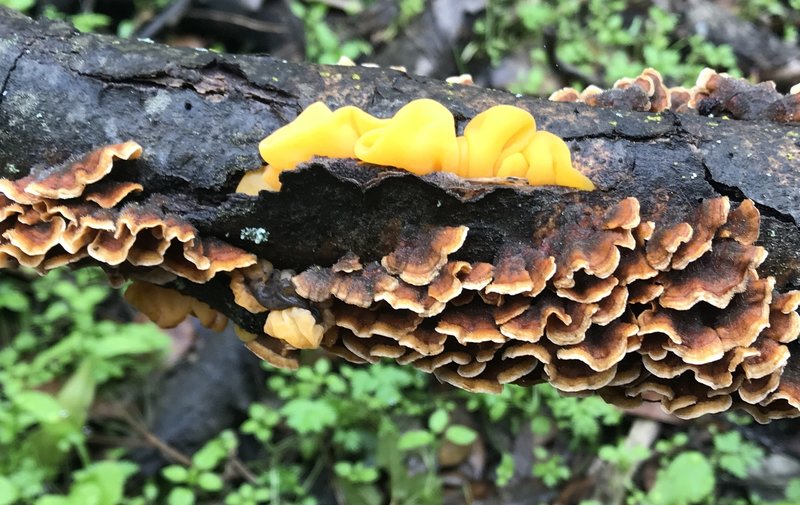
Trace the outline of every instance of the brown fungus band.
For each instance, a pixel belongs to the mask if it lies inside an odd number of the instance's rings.
[[[680,223],[663,226],[642,216],[637,199],[626,198],[605,212],[593,211],[579,222],[556,218],[557,224],[528,243],[499,248],[492,263],[451,260],[471,233],[465,226],[440,227],[401,237],[394,251],[377,261],[364,262],[349,254],[331,267],[312,267],[291,278],[297,294],[326,316],[317,319],[320,346],[355,363],[375,362],[387,357],[435,375],[442,381],[475,392],[500,392],[504,384],[549,383],[567,394],[597,394],[617,405],[629,407],[647,400],[660,402],[667,411],[685,419],[738,406],[759,420],[800,415],[800,378],[790,369],[788,345],[800,336],[800,292],[776,293],[773,277],[760,278],[757,269],[767,255],[763,248],[754,244],[760,226],[760,214],[749,199],[733,210],[727,197],[706,200]],[[266,332],[281,340],[281,332]]]
[[[800,415],[800,370],[789,349],[800,333],[800,292],[776,293],[772,277],[761,278],[757,271],[767,252],[754,243],[759,234],[760,214],[749,199],[732,209],[728,198],[707,199],[682,219],[665,224],[642,212],[636,198],[626,198],[603,210],[572,201],[528,242],[499,245],[491,261],[465,261],[458,256],[472,232],[467,226],[435,226],[401,235],[388,255],[369,261],[349,252],[330,265],[316,265],[299,272],[274,269],[269,262],[212,237],[202,237],[190,223],[163,214],[156,195],[134,199],[139,184],[104,180],[117,160],[136,159],[142,148],[132,142],[98,149],[81,159],[14,181],[0,179],[0,268],[27,266],[44,272],[61,265],[101,264],[114,280],[135,279],[126,297],[162,326],[172,326],[190,314],[219,329],[226,320],[210,306],[163,286],[180,278],[200,285],[220,276],[231,289],[231,300],[261,323],[256,334],[237,328],[237,333],[251,351],[276,366],[296,369],[298,350],[320,347],[357,364],[388,358],[433,374],[440,380],[471,391],[500,392],[505,384],[549,383],[567,394],[597,394],[611,403],[626,407],[654,400],[679,417],[689,418],[734,407],[745,409],[759,421]],[[263,299],[264,290],[280,294],[285,306],[272,306]]]
[[[133,160],[141,155],[142,149],[137,143],[130,141],[101,148],[83,157],[15,181],[0,178],[0,268],[31,267],[43,274],[59,266],[93,264],[102,266],[114,283],[120,283],[127,279],[135,279],[125,297],[163,327],[173,327],[189,315],[196,315],[206,326],[221,330],[227,324],[227,318],[200,301],[158,285],[181,279],[204,284],[221,272],[229,272],[256,264],[255,256],[212,237],[203,238],[189,222],[164,214],[157,200],[134,201],[130,196],[143,188],[137,183],[104,181],[117,160]]]
[[[611,88],[605,90],[593,85],[580,92],[573,88],[564,88],[552,93],[549,100],[563,102],[581,102],[593,107],[609,107],[628,110],[659,113],[665,111],[680,113],[695,111],[702,115],[726,116],[736,119],[764,119],[779,122],[800,122],[800,86],[795,86],[787,96],[777,92],[774,82],[768,81],[754,84],[744,79],[733,77],[706,67],[698,76],[695,86],[690,88],[666,86],[660,72],[648,67],[638,77],[618,79]]]

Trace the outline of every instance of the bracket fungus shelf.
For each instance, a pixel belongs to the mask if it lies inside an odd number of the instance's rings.
[[[606,90],[592,85],[579,92],[573,88],[563,88],[551,94],[549,100],[560,102],[575,102],[584,103],[592,107],[605,107],[659,113],[667,111],[678,113],[696,112],[702,115],[748,120],[761,119],[783,123],[800,121],[800,85],[796,85],[787,96],[777,92],[774,82],[768,81],[754,84],[744,79],[734,77],[706,68],[699,74],[695,85],[690,88],[679,86],[667,87],[660,73],[655,69],[647,68],[638,77],[618,79],[611,88]]]
[[[106,269],[112,283],[120,285],[128,278],[139,279],[127,291],[128,300],[144,309],[153,320],[165,327],[175,326],[189,315],[195,315],[210,327],[223,329],[228,320],[203,303],[175,291],[157,286],[180,278],[193,283],[205,283],[221,272],[229,272],[255,264],[255,256],[212,237],[201,238],[195,228],[187,221],[165,214],[157,196],[140,201],[133,196],[143,186],[129,181],[106,180],[115,164],[137,159],[143,150],[136,142],[129,141],[122,144],[106,146],[79,158],[17,180],[0,179],[0,268],[29,267],[41,273],[63,266],[99,265]]]

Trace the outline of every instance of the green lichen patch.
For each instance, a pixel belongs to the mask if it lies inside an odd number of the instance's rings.
[[[252,242],[257,245],[267,242],[269,236],[269,232],[263,228],[246,227],[241,230],[240,235],[240,240],[247,240]]]

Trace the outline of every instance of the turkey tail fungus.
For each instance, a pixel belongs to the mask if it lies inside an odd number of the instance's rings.
[[[694,111],[702,115],[710,115],[735,119],[761,119],[779,122],[800,122],[800,88],[796,87],[789,94],[784,96],[776,90],[774,83],[770,81],[754,84],[742,78],[737,78],[706,68],[699,75],[695,85],[690,88],[666,86],[660,73],[649,67],[635,78],[624,78],[616,81],[611,89],[605,90],[591,85],[581,92],[571,88],[563,88],[550,95],[550,100],[560,102],[581,102],[593,107],[612,107],[617,109],[658,113],[668,111],[683,113]]]
[[[87,264],[100,265],[117,285],[131,278],[137,279],[128,289],[126,298],[162,327],[173,327],[190,314],[196,316],[209,327],[221,330],[228,320],[204,303],[176,291],[158,286],[181,279],[195,283],[206,283],[221,271],[230,272],[256,264],[255,256],[212,237],[202,238],[191,224],[164,213],[157,198],[135,199],[131,194],[142,189],[141,185],[125,181],[104,180],[116,163],[133,160],[141,155],[142,149],[136,142],[129,141],[122,144],[105,146],[82,157],[15,181],[0,178],[0,203],[2,210],[0,249],[0,264],[6,268],[24,266],[32,268],[43,274],[56,267],[67,265],[81,266]]]

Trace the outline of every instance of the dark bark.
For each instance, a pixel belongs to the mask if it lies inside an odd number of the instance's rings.
[[[778,291],[800,287],[800,141],[800,127],[760,121],[736,121],[667,113],[661,115],[590,108],[580,104],[556,103],[475,87],[458,86],[384,69],[321,66],[275,60],[267,56],[239,56],[165,47],[147,42],[78,34],[63,24],[39,22],[5,11],[0,12],[0,176],[13,178],[103,145],[134,139],[144,147],[144,157],[122,169],[125,179],[143,183],[143,198],[162,193],[164,209],[191,221],[204,235],[216,236],[287,269],[329,264],[349,250],[370,261],[390,252],[404,226],[465,224],[472,230],[459,258],[490,261],[501,244],[528,237],[570,201],[601,208],[631,195],[640,200],[643,214],[667,223],[683,219],[700,199],[726,195],[734,201],[752,198],[762,213],[761,243],[770,253],[759,273],[776,277]],[[568,140],[577,164],[600,188],[588,193],[552,189],[500,187],[478,192],[442,175],[419,178],[397,172],[376,172],[349,161],[313,163],[309,168],[284,175],[284,191],[255,198],[232,193],[242,173],[260,165],[257,141],[295,117],[307,105],[321,99],[331,106],[356,105],[378,116],[390,114],[411,99],[426,96],[446,104],[462,126],[470,117],[494,104],[507,103],[530,109],[540,126]],[[206,284],[201,297],[242,322],[249,318],[228,299],[216,298]],[[241,234],[246,227],[268,230],[268,241],[255,245]],[[200,286],[183,288],[197,295]]]

